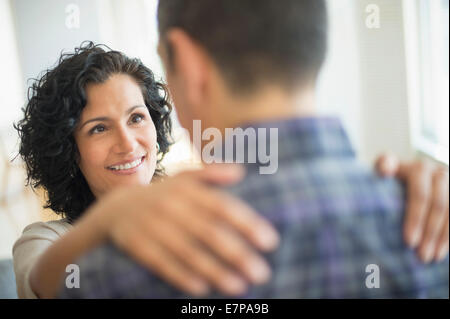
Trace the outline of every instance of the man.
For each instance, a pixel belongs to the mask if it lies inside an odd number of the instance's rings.
[[[315,116],[315,88],[317,77],[326,55],[327,21],[325,3],[321,0],[261,0],[256,3],[250,0],[160,0],[158,12],[160,39],[160,52],[181,124],[194,136],[196,127],[194,120],[200,120],[203,128],[216,128],[225,143],[199,145],[202,154],[218,160],[227,159],[227,141],[234,138],[226,135],[230,128],[240,128],[236,139],[247,137],[244,149],[232,144],[233,158],[245,156],[247,175],[240,184],[227,188],[229,192],[243,199],[275,225],[281,236],[280,245],[275,252],[265,254],[274,275],[264,285],[242,288],[237,296],[253,298],[393,298],[448,298],[448,259],[444,247],[448,246],[448,230],[434,236],[432,241],[441,243],[436,251],[428,242],[419,248],[424,261],[439,260],[431,265],[424,265],[404,243],[402,233],[405,189],[394,179],[381,179],[358,163],[340,120]],[[187,297],[183,293],[131,260],[112,245],[106,245],[78,261],[82,283],[79,289],[63,289],[61,297],[164,298]],[[275,169],[264,175],[260,169],[269,165],[257,155],[277,152]],[[448,223],[448,209],[446,214],[434,214],[429,224]],[[220,297],[217,293],[211,292],[208,297]],[[412,235],[416,244],[418,235]]]

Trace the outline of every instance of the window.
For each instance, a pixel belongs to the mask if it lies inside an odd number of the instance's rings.
[[[449,161],[449,0],[404,0],[405,33],[408,80],[412,143],[414,148],[448,165]]]

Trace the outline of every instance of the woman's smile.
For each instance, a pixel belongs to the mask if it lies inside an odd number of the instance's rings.
[[[119,175],[130,175],[135,173],[139,170],[146,159],[146,155],[128,161],[124,161],[108,167],[106,168],[109,170],[114,174]]]

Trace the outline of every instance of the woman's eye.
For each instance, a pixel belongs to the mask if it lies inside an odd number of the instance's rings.
[[[131,117],[133,118],[131,119],[133,123],[137,123],[141,122],[144,118],[144,116],[140,114],[135,114]]]
[[[95,134],[97,134],[103,132],[105,129],[105,127],[101,125],[97,125],[99,126],[96,126],[89,131],[90,135]]]

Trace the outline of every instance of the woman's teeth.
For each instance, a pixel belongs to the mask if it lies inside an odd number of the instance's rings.
[[[142,158],[136,160],[133,162],[122,165],[112,166],[111,165],[110,169],[115,170],[125,170],[133,168],[137,166],[142,162]]]

